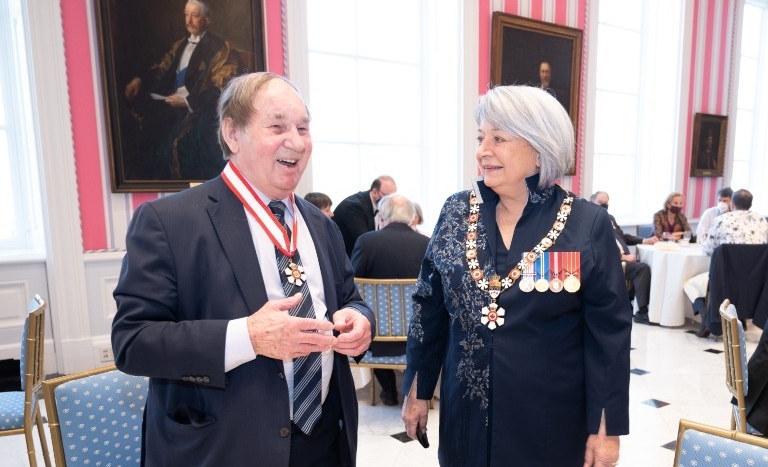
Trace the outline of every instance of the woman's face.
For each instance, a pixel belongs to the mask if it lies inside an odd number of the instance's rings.
[[[676,196],[671,199],[669,203],[668,208],[673,207],[680,207],[680,209],[683,205],[683,197],[681,196]]]
[[[512,136],[500,130],[491,127],[485,120],[478,129],[478,145],[476,156],[480,171],[486,185],[498,193],[506,187],[511,187],[539,172],[540,166],[539,156],[530,144],[524,140]]]

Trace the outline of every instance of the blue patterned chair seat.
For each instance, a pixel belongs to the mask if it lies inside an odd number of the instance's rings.
[[[25,393],[22,391],[9,391],[5,392],[0,392],[0,430],[22,429],[24,426],[24,401]]]
[[[148,389],[148,378],[129,375],[111,367],[59,378],[44,382],[46,403],[49,408],[50,425],[56,463],[68,466],[121,466],[140,465],[143,415]]]
[[[730,431],[692,422],[685,420],[681,420],[676,450],[674,466],[679,467],[705,466],[710,467],[747,467],[768,465],[768,440],[755,436],[735,431]]]
[[[384,365],[400,365],[405,366],[406,362],[406,355],[394,356],[386,356],[374,357],[371,352],[372,351],[367,351],[364,356],[360,363],[361,364]]]

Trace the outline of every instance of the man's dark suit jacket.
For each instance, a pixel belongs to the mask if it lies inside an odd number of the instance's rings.
[[[229,320],[247,317],[268,301],[245,210],[220,176],[206,184],[141,205],[136,211],[127,233],[127,251],[114,295],[118,306],[111,333],[116,366],[126,373],[151,377],[144,422],[144,465],[240,466],[245,465],[288,466],[291,440],[291,421],[288,392],[282,361],[260,356],[225,373],[224,366],[226,331]],[[374,327],[373,314],[357,292],[350,263],[336,225],[310,204],[297,196],[296,205],[305,220],[317,252],[329,316],[346,305],[360,310]],[[339,446],[343,466],[355,466],[358,415],[354,384],[346,355],[335,354],[332,378],[341,392],[343,423]]]
[[[351,257],[352,251],[358,238],[363,234],[375,230],[375,225],[374,206],[370,197],[369,191],[361,191],[346,198],[335,208],[333,219],[336,223],[341,231],[344,242],[347,255]]]
[[[624,233],[618,224],[614,216],[609,214],[610,219],[613,227],[616,231],[624,240],[628,245],[635,245],[642,244],[644,238],[637,236],[632,235]]]
[[[408,225],[401,223],[390,223],[380,230],[366,233],[359,237],[352,252],[351,260],[356,277],[375,279],[417,279],[430,239],[412,229]],[[377,356],[395,356],[405,354],[405,343],[396,343],[374,342],[370,345],[372,353]]]
[[[722,335],[722,328],[719,311],[721,305],[725,299],[729,299],[736,309],[739,319],[752,319],[754,324],[763,329],[768,321],[768,245],[723,244],[714,249],[712,256],[709,273],[709,297],[708,301],[709,313],[709,329],[711,333],[718,336]]]
[[[747,420],[750,425],[759,431],[764,434],[768,434],[768,325],[763,330],[760,340],[754,352],[748,362],[748,381],[746,389],[748,394],[745,397]]]

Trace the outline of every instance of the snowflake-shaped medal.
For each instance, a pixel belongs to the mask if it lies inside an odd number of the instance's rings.
[[[491,331],[503,325],[505,320],[505,310],[499,306],[495,303],[492,303],[487,306],[482,308],[482,312],[481,323],[487,326]]]
[[[300,288],[306,280],[306,275],[303,267],[292,262],[290,262],[287,268],[285,268],[284,272],[287,277],[287,281],[292,284]]]

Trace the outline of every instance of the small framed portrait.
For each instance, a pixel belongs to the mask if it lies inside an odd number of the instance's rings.
[[[694,119],[694,125],[690,171],[690,177],[716,177],[723,176],[724,169],[725,146],[727,130],[727,116],[697,113]]]
[[[235,75],[265,70],[263,11],[262,0],[180,0],[171,2],[150,0],[94,0],[109,165],[113,192],[162,192],[177,191],[218,176],[225,164],[218,142],[217,104],[222,90]]]
[[[542,88],[554,96],[563,106],[571,118],[576,130],[578,127],[580,78],[582,46],[582,30],[516,16],[500,12],[494,12],[492,22],[491,65],[491,85],[529,85]],[[567,175],[573,175],[575,168],[571,168]]]

